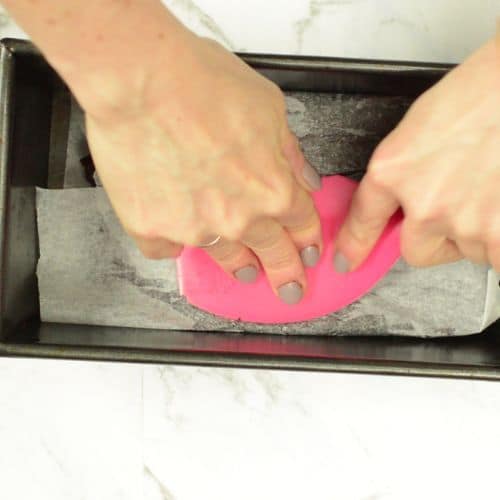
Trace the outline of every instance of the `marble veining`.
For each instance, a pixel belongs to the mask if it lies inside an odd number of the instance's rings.
[[[174,496],[168,489],[151,471],[148,466],[144,466],[144,470],[145,482],[147,483],[149,482],[153,484],[156,491],[152,495],[157,494],[161,500],[176,500]],[[149,496],[148,498],[153,498]]]
[[[202,33],[204,32],[230,49],[234,49],[234,46],[222,29],[214,19],[201,8],[192,0],[170,0],[164,2],[174,12],[180,17],[184,18],[193,19],[202,29]],[[198,33],[201,30],[197,29]]]
[[[376,377],[341,374],[318,374],[201,368],[147,367],[144,373],[144,404],[145,462],[158,481],[176,498],[190,499],[205,498],[273,499],[277,498],[356,499],[378,498],[382,500],[430,498],[466,498],[475,491],[478,498],[494,498],[484,481],[496,465],[488,463],[500,438],[500,430],[496,430],[494,408],[500,409],[500,398],[495,383],[410,378]],[[478,454],[481,467],[473,467],[468,457]],[[168,450],[173,448],[178,450],[174,457]],[[196,470],[196,481],[191,480]]]
[[[309,0],[306,14],[294,23],[297,48],[296,50],[299,52],[303,51],[304,39],[307,31],[313,27],[315,20],[325,12],[325,10],[334,8],[340,6],[351,5],[357,0]]]

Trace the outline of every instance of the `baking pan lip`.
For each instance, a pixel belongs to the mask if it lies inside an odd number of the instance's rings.
[[[336,57],[325,56],[247,52],[238,51],[234,53],[254,67],[261,69],[265,68],[276,69],[333,71],[379,72],[388,73],[409,73],[442,74],[453,68],[455,64],[419,61]],[[41,53],[31,41],[7,37],[0,40],[1,45],[14,54],[27,54],[40,57]]]
[[[6,237],[7,212],[8,192],[8,163],[10,144],[10,139],[12,128],[12,90],[13,84],[12,80],[14,63],[14,58],[9,46],[1,41],[0,44],[0,239],[0,313],[3,313],[4,301],[3,299],[5,282],[5,259]],[[0,322],[0,339],[2,335],[2,322]]]
[[[0,40],[0,45],[14,55],[20,54],[37,56],[41,56],[41,53],[37,47],[32,42],[28,40],[9,37],[5,37]]]
[[[452,69],[455,65],[446,63],[435,63],[414,61],[373,59],[349,58],[319,56],[276,54],[244,52],[237,52],[236,54],[254,67],[261,69],[263,68],[278,69],[303,70],[338,71],[354,71],[364,73],[376,72],[391,73],[424,73],[429,76],[434,74],[441,75]]]
[[[370,375],[409,376],[477,380],[500,381],[500,371],[497,366],[477,366],[458,364],[425,363],[404,361],[364,361],[333,359],[326,359],[304,356],[273,356],[258,354],[207,354],[194,351],[146,351],[139,349],[120,349],[105,347],[97,349],[85,346],[73,346],[25,344],[0,344],[0,357],[64,359],[78,361],[142,363],[140,364],[161,364],[218,368],[249,369],[363,374]]]
[[[500,364],[496,356],[469,363],[467,355],[454,356],[454,350],[472,353],[474,359],[475,339],[482,344],[487,340],[483,335],[429,339],[391,336],[383,337],[335,337],[328,339],[334,344],[325,350],[321,345],[324,339],[300,335],[270,337],[262,334],[234,333],[228,336],[223,332],[162,331],[149,329],[108,327],[103,337],[95,337],[89,325],[41,323],[35,339],[29,332],[25,338],[17,338],[11,342],[0,343],[0,356],[35,357],[97,361],[125,362],[235,368],[270,369],[438,377],[470,379],[500,380]],[[369,349],[359,351],[352,341],[359,340]],[[437,343],[440,350],[437,358],[432,352]],[[266,344],[262,349],[254,342]],[[173,334],[173,339],[168,338],[169,333]],[[144,342],[139,341],[141,336],[145,338]]]

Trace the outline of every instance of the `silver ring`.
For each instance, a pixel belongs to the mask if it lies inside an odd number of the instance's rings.
[[[211,247],[215,245],[221,240],[221,236],[219,235],[218,235],[211,241],[205,244],[201,244],[197,246],[200,248],[206,248]]]

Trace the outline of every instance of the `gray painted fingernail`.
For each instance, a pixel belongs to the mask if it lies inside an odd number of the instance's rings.
[[[339,273],[343,274],[349,272],[350,266],[350,264],[347,258],[340,252],[336,252],[334,258],[334,264],[335,270]]]
[[[320,255],[318,247],[313,245],[305,248],[300,252],[301,259],[305,267],[314,267],[319,260]]]
[[[300,284],[296,282],[290,282],[285,284],[278,288],[279,298],[285,303],[291,305],[297,304],[301,300],[303,296],[303,292],[302,288]]]
[[[321,178],[317,171],[308,163],[310,162],[305,161],[303,172],[303,176],[306,181],[313,190],[319,190],[321,187]]]
[[[256,281],[258,274],[258,270],[254,265],[249,265],[239,269],[234,272],[236,279],[243,283],[252,283]]]

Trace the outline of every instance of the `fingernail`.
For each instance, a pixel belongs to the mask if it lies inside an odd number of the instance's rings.
[[[314,168],[310,165],[308,161],[305,161],[303,172],[303,177],[313,190],[317,191],[317,190],[321,189],[321,177]]]
[[[318,247],[313,245],[305,248],[300,252],[301,259],[305,267],[314,267],[317,263],[319,259],[320,255]]]
[[[247,266],[243,267],[234,272],[236,279],[243,283],[252,283],[256,281],[258,275],[258,271],[256,267],[252,265]]]
[[[334,264],[335,270],[339,273],[343,274],[349,272],[350,266],[350,264],[346,257],[340,252],[336,252],[334,258]]]
[[[285,303],[291,305],[297,304],[303,298],[303,293],[302,288],[300,284],[296,282],[290,282],[285,284],[278,288],[278,293],[281,300]]]

